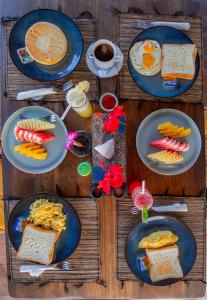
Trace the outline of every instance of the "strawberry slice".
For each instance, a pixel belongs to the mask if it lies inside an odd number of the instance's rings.
[[[169,138],[167,137],[162,139],[150,142],[150,145],[154,146],[161,149],[174,151],[181,152],[185,152],[189,150],[189,144],[180,142],[172,138]]]
[[[39,132],[35,132],[28,130],[23,129],[16,126],[14,130],[14,133],[15,137],[18,141],[25,142],[35,143],[39,144],[43,144],[48,142],[54,139],[56,137],[52,134]]]

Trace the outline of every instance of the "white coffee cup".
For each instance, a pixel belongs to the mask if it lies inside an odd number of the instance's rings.
[[[89,57],[93,58],[96,65],[98,67],[102,69],[108,69],[113,67],[117,61],[123,60],[122,59],[122,57],[117,54],[117,51],[115,45],[110,41],[106,39],[101,39],[95,42],[94,43],[92,47],[92,55]],[[114,56],[109,60],[107,61],[103,61],[99,59],[95,56],[95,51],[98,46],[102,45],[103,44],[109,45],[112,48]]]

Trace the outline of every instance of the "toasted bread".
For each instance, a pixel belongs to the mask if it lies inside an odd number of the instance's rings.
[[[157,249],[146,249],[146,253],[149,259],[150,265],[150,277],[153,282],[155,282],[166,279],[173,278],[183,278],[183,273],[179,260],[179,249],[177,245],[171,245],[173,246],[169,246]]]
[[[162,54],[163,56],[161,70],[161,75],[164,79],[167,78],[181,78],[189,80],[193,80],[195,73],[195,61],[197,53],[197,49],[195,45],[193,44],[163,44],[162,47]]]
[[[41,227],[36,226],[32,224],[27,224],[25,227],[23,234],[22,241],[17,254],[17,258],[21,260],[25,260],[35,262],[42,264],[48,265],[52,262],[54,253],[54,247],[59,235],[57,231],[53,230],[48,230]]]

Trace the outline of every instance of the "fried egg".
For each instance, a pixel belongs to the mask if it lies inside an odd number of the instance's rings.
[[[130,57],[133,68],[139,73],[146,76],[151,76],[155,75],[160,71],[161,67],[161,57],[162,59],[161,49],[159,43],[153,40],[144,40],[146,41],[141,41],[134,44],[132,48],[130,50]]]

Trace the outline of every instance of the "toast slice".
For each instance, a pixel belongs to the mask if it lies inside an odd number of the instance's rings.
[[[173,79],[180,78],[191,80],[194,78],[195,72],[195,61],[197,53],[197,49],[195,45],[193,44],[163,44],[162,47],[162,54],[163,56],[161,70],[161,76],[166,79],[169,78]]]
[[[57,231],[44,229],[44,228],[36,226],[32,224],[27,224],[25,227],[23,234],[22,241],[17,254],[17,258],[21,260],[26,260],[39,263],[42,264],[48,265],[52,263],[53,258],[55,243],[57,241],[58,237],[59,236]]]
[[[150,277],[153,282],[155,282],[166,279],[173,278],[183,278],[183,273],[179,260],[179,249],[177,245],[171,245],[173,246],[169,246],[157,249],[146,249],[146,253],[149,259],[150,265]]]

